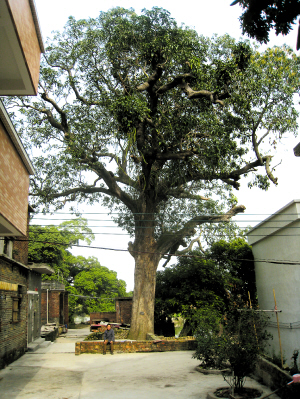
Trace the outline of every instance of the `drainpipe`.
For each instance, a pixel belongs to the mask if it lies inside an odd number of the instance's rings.
[[[47,290],[47,325],[48,323],[48,288]]]

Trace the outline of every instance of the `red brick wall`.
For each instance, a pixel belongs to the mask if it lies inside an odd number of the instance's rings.
[[[27,224],[26,235],[25,237],[21,236],[17,238],[14,242],[13,247],[13,259],[14,259],[23,264],[27,265],[28,263],[28,248],[29,228],[29,212],[27,212]]]
[[[107,320],[111,322],[116,322],[116,312],[92,312],[90,315],[90,324],[93,324],[94,320],[103,320],[101,321]]]
[[[60,323],[60,294],[64,295],[64,309],[63,309],[65,324],[68,324],[68,318],[69,320],[68,311],[68,293],[63,291],[48,290],[48,323],[56,323],[58,326]],[[42,325],[47,324],[47,291],[42,289],[41,298],[41,321]]]
[[[21,267],[10,263],[0,258],[0,281],[19,285],[19,292],[16,291],[0,290],[0,369],[15,360],[22,355],[27,347],[27,276],[28,272],[27,269]],[[13,322],[12,313],[13,315],[13,298],[19,298],[19,321]]]
[[[60,291],[53,291],[49,290],[48,293],[48,322],[50,323],[54,323],[59,324],[59,313],[60,299],[59,294],[60,296]],[[42,325],[47,323],[47,291],[42,290],[41,297],[41,321]]]
[[[41,324],[44,325],[47,323],[47,292],[46,292],[42,290],[41,293]]]
[[[126,324],[130,324],[131,318],[132,303],[132,299],[133,298],[129,297],[127,298],[116,298],[115,301],[115,305],[116,311],[114,312],[94,312],[90,314],[90,325],[91,323],[92,325],[94,320],[100,320],[104,321],[107,320],[110,322],[122,323]]]
[[[0,213],[18,230],[24,235],[26,235],[27,227],[28,203],[29,175],[13,144],[7,134],[1,122],[0,123],[0,194]]]
[[[132,298],[130,297],[128,298],[119,298],[116,300],[116,304],[117,322],[118,322],[126,324],[130,324],[131,320],[132,302]]]
[[[68,291],[64,292],[64,321],[66,325],[67,323],[67,327],[69,323],[69,316],[68,299],[68,292],[66,292]]]
[[[60,299],[60,292],[54,291],[49,291],[49,300],[48,304],[49,312],[49,322],[59,324],[59,319]]]
[[[28,0],[8,0],[8,2],[13,18],[15,26],[18,36],[26,61],[31,78],[32,84],[34,88],[35,92],[37,92],[38,80],[39,80],[40,58],[40,54],[41,52],[37,37],[36,31],[29,2]]]

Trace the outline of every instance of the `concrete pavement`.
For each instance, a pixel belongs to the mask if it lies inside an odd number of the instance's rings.
[[[36,352],[28,353],[0,372],[0,399],[90,399],[103,398],[116,399],[151,399],[155,398],[174,399],[181,398],[206,399],[207,392],[221,386],[225,386],[222,376],[214,375],[204,375],[196,371],[195,367],[199,365],[199,361],[192,358],[193,352],[189,351],[178,352],[118,354],[110,355],[83,354],[79,356],[74,355],[75,341],[82,338],[83,330],[72,330],[63,338],[58,338],[56,342],[45,348],[40,348]],[[248,380],[247,386],[264,388],[265,392],[271,391],[252,380]],[[271,399],[278,398],[274,394]]]

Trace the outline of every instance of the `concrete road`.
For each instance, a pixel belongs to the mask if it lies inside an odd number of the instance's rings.
[[[27,353],[22,357],[0,372],[0,399],[7,399],[98,399],[102,398],[116,399],[152,399],[156,398],[173,399],[181,398],[206,399],[207,392],[225,385],[222,376],[210,375],[204,375],[196,371],[195,367],[199,365],[199,361],[192,358],[192,351],[154,353],[116,354],[110,355],[83,354],[79,356],[74,356],[74,348],[77,337],[73,337],[69,332],[65,338],[60,338],[47,348],[41,348],[37,352]],[[263,388],[266,392],[271,392],[256,382],[249,379],[247,386]],[[274,394],[271,399],[278,398]]]

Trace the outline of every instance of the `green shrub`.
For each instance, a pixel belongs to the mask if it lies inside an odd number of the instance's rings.
[[[225,367],[229,367],[231,371],[223,378],[235,389],[241,389],[247,376],[254,370],[258,355],[263,353],[266,344],[269,337],[265,330],[267,320],[264,314],[248,309],[243,309],[239,311],[235,309],[232,310],[222,317],[215,309],[206,308],[198,311],[197,322],[198,326],[196,330],[197,349],[193,356],[202,362],[202,367],[207,368],[211,367],[221,369]]]
[[[194,322],[196,326],[195,335],[197,342],[197,348],[193,357],[201,361],[201,366],[204,368],[210,368],[221,369],[226,366],[226,353],[225,348],[226,342],[224,334],[222,334],[223,329],[222,316],[217,310],[211,307],[207,307],[197,311]]]

